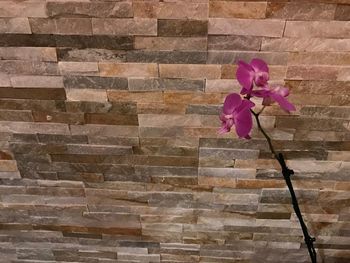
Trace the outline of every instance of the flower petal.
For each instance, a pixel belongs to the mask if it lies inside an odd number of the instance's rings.
[[[236,132],[239,137],[245,137],[249,136],[249,134],[252,128],[252,115],[249,109],[245,109],[240,112],[235,116],[235,120]]]
[[[287,111],[295,111],[296,109],[294,105],[290,103],[287,99],[279,94],[275,93],[271,93],[271,98],[277,102],[281,107],[282,108]]]
[[[289,94],[289,89],[285,87],[281,86],[276,86],[272,88],[273,92],[278,94],[284,97],[287,97]]]
[[[264,72],[269,73],[269,69],[267,64],[266,63],[266,62],[261,59],[256,58],[251,60],[250,64],[253,68],[255,72]]]
[[[227,115],[232,114],[239,105],[241,104],[242,100],[240,95],[236,93],[230,93],[225,99],[223,109],[223,113]]]
[[[239,66],[236,72],[236,77],[238,81],[248,93],[252,88],[254,76],[254,69],[248,64],[242,61],[239,61]]]
[[[245,110],[249,110],[249,112],[251,108],[255,106],[255,105],[252,101],[245,99],[243,99],[239,107],[237,109],[236,107],[236,112],[239,113],[239,112]]]

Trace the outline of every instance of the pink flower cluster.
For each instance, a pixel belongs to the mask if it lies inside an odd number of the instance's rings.
[[[269,79],[269,69],[267,64],[262,59],[253,59],[249,64],[239,60],[236,76],[238,81],[242,87],[240,94],[246,96],[242,99],[240,95],[236,93],[229,94],[225,99],[223,109],[220,115],[220,119],[222,123],[219,133],[226,133],[230,131],[233,125],[235,126],[236,132],[239,137],[249,139],[253,123],[252,122],[252,116],[251,109],[256,105],[250,101],[250,97],[258,97],[263,99],[262,103],[265,107],[275,102],[279,104],[281,108],[288,112],[295,110],[295,106],[289,102],[286,98],[289,94],[288,88],[277,85],[273,86],[269,85],[268,81]]]

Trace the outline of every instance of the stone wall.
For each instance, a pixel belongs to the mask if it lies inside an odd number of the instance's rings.
[[[127,262],[202,263],[257,262],[309,262],[299,225],[290,203],[289,195],[277,164],[273,159],[263,138],[255,129],[251,140],[240,140],[233,133],[219,137],[217,132],[219,125],[218,113],[226,94],[240,89],[235,78],[236,64],[239,59],[264,58],[270,65],[272,82],[285,83],[291,90],[290,99],[298,110],[290,116],[275,106],[268,108],[262,117],[263,125],[273,137],[277,149],[286,155],[289,165],[296,173],[293,178],[300,204],[311,233],[316,236],[320,262],[350,262],[350,0],[267,1],[166,0],[162,1],[50,0],[16,1],[0,1],[0,262],[85,262],[90,263]]]

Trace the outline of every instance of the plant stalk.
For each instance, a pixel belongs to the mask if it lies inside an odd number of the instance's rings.
[[[270,150],[276,159],[279,163],[281,167],[283,176],[288,187],[291,197],[293,207],[296,214],[299,220],[302,230],[304,237],[305,244],[307,245],[308,250],[312,263],[317,263],[317,257],[315,249],[313,244],[316,240],[315,238],[310,236],[306,225],[303,219],[295,193],[290,176],[295,172],[288,168],[285,162],[284,157],[281,153],[277,154],[273,146],[271,139],[262,127],[259,118],[259,116],[263,109],[258,113],[255,113],[252,109],[251,111],[255,118],[259,129],[267,140]]]

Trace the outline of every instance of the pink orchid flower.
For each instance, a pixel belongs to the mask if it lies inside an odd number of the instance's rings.
[[[263,60],[259,59],[255,59],[251,60],[250,64],[247,64],[247,63],[243,61],[239,61],[238,64],[239,66],[236,72],[236,77],[238,81],[242,86],[241,94],[245,94],[250,95],[252,91],[254,82],[256,86],[262,87],[266,85],[268,80],[269,80],[269,69],[267,65]]]
[[[289,96],[289,92],[288,88],[280,86],[274,86],[270,87],[267,85],[261,89],[252,91],[252,95],[257,97],[261,97],[264,99],[263,100],[262,104],[266,106],[270,105],[274,102],[277,102],[281,107],[283,109],[289,112],[290,111],[294,111],[296,110],[295,106],[288,101],[285,97]]]
[[[250,109],[256,105],[254,103],[246,99],[242,100],[240,95],[236,93],[232,93],[227,96],[225,100],[222,113],[220,115],[220,119],[222,122],[222,126],[219,131],[220,134],[226,133],[230,131],[233,125],[235,125],[236,132],[239,137],[250,138],[249,134],[252,128],[252,115]]]

